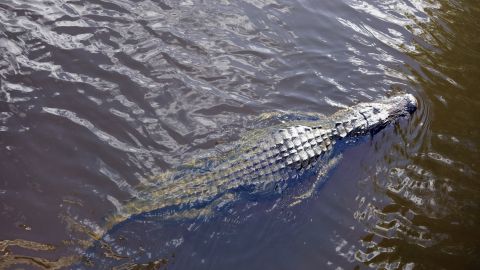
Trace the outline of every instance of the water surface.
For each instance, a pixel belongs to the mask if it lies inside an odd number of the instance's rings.
[[[136,266],[182,269],[474,269],[480,267],[480,200],[479,163],[480,7],[476,0],[344,1],[299,1],[251,0],[237,1],[81,0],[5,0],[0,6],[0,268],[57,268],[128,269]],[[411,120],[401,122],[345,150],[337,166],[327,174],[327,182],[309,198],[293,206],[283,203],[290,192],[271,198],[246,198],[212,215],[164,221],[152,215],[129,221],[109,239],[111,246],[91,250],[90,260],[80,260],[95,229],[116,210],[116,203],[132,198],[140,182],[182,165],[196,157],[215,153],[216,146],[235,141],[241,133],[250,129],[260,113],[275,111],[296,111],[329,114],[347,106],[388,96],[400,92],[412,93],[421,105]]]

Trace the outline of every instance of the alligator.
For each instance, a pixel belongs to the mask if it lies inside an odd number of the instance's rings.
[[[417,101],[412,94],[403,94],[368,103],[361,103],[352,107],[339,111],[328,117],[312,120],[285,121],[277,125],[255,130],[234,143],[235,147],[219,158],[208,158],[209,166],[196,166],[188,170],[184,169],[165,173],[144,185],[134,198],[124,204],[114,202],[117,206],[117,212],[106,220],[106,224],[97,235],[99,240],[112,228],[133,216],[163,209],[188,209],[201,208],[229,194],[234,194],[237,190],[268,191],[282,184],[297,179],[312,168],[317,168],[318,160],[327,156],[337,142],[377,132],[386,126],[400,118],[410,116],[417,108]]]

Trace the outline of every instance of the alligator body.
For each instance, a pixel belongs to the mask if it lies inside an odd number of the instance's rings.
[[[315,121],[293,121],[270,127],[255,132],[237,142],[235,148],[215,161],[213,166],[208,169],[189,170],[181,172],[173,172],[164,174],[155,181],[147,185],[138,193],[136,197],[119,208],[117,214],[110,218],[101,234],[105,233],[117,224],[122,222],[132,216],[153,211],[159,209],[167,209],[173,207],[187,208],[191,209],[203,205],[207,205],[225,194],[234,193],[237,189],[258,190],[266,190],[279,183],[284,183],[298,178],[303,173],[316,164],[319,159],[329,153],[336,142],[376,132],[400,117],[408,116],[417,109],[417,101],[411,94],[405,94],[369,103],[362,103],[336,113],[327,118]]]

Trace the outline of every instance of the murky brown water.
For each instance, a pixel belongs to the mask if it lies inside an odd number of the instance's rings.
[[[264,0],[225,1],[93,0],[3,0],[0,7],[0,268],[58,268],[127,269],[135,264],[172,269],[342,269],[362,268],[399,269],[480,269],[480,186],[479,174],[480,56],[480,4],[476,1],[356,1],[286,1]],[[114,203],[130,199],[138,182],[181,165],[195,157],[212,152],[215,145],[233,141],[262,112],[288,110],[329,114],[345,106],[386,96],[398,91],[411,93],[419,99],[420,107],[412,120],[399,123],[345,150],[341,161],[328,175],[328,181],[310,198],[290,207],[281,204],[282,198],[246,198],[212,216],[164,221],[151,215],[131,220],[111,235],[112,248],[89,248],[90,261],[78,261],[88,246],[89,233],[116,209]]]

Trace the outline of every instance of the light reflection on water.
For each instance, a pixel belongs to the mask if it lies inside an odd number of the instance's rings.
[[[268,268],[291,269],[340,268],[473,268],[479,265],[478,166],[478,97],[480,11],[474,1],[228,1],[155,1],[84,0],[80,1],[5,1],[0,4],[0,143],[3,155],[0,164],[0,268],[15,264],[49,268],[72,264],[81,268],[97,268],[142,263],[179,269]],[[289,208],[286,197],[296,192],[287,190],[280,198],[244,198],[232,205],[216,205],[206,212],[190,211],[168,221],[152,215],[131,220],[105,240],[106,248],[91,247],[88,239],[98,233],[105,218],[121,207],[122,202],[138,193],[137,187],[169,169],[185,165],[195,157],[218,154],[219,146],[238,139],[239,134],[253,128],[255,116],[268,111],[296,111],[328,114],[356,103],[390,95],[397,92],[410,92],[420,100],[420,107],[412,120],[399,123],[346,150],[341,161],[327,176],[328,180],[311,198]],[[91,261],[78,262],[78,256],[90,247]]]

